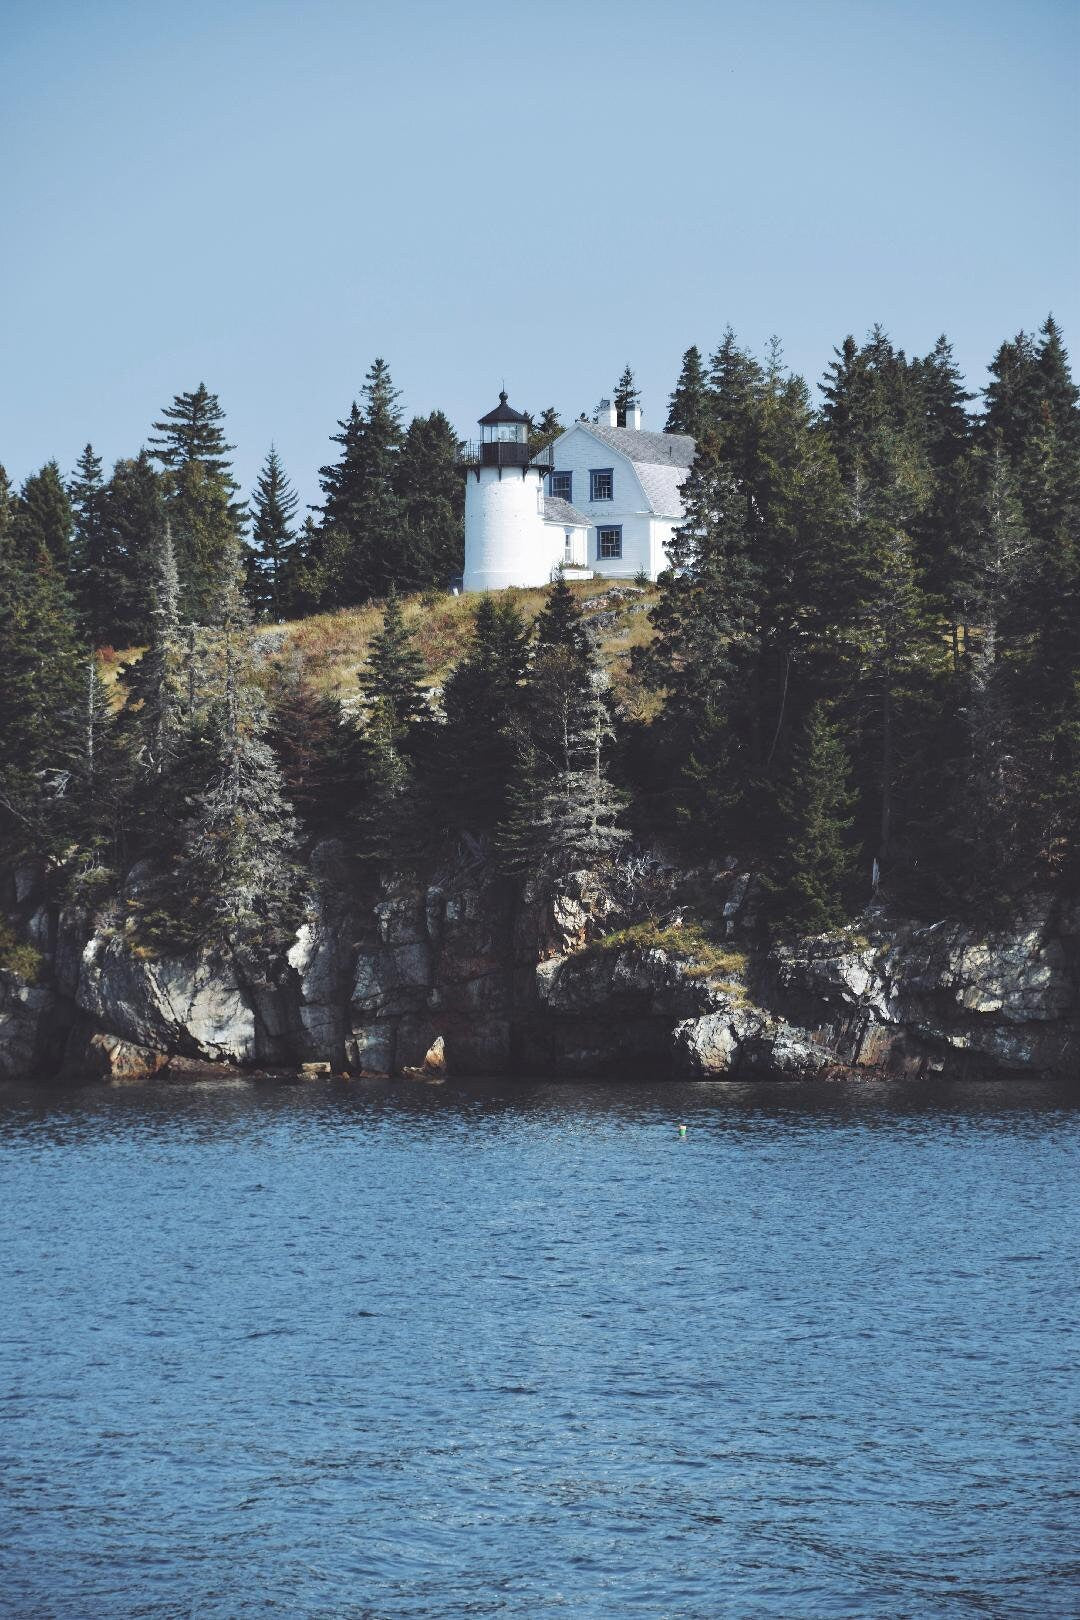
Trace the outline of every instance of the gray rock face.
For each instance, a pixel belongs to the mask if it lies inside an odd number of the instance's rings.
[[[126,937],[93,935],[83,950],[75,998],[76,1007],[102,1028],[137,1045],[181,1055],[243,1064],[255,1059],[255,1016],[250,996],[242,987],[231,964],[203,956],[148,961],[134,953]]]
[[[20,1079],[34,1073],[57,1054],[70,1019],[64,1019],[63,1011],[52,989],[25,983],[15,974],[0,969],[0,1079]]]
[[[1080,1044],[1080,904],[1060,913],[1035,900],[1014,932],[980,936],[950,921],[924,927],[878,914],[848,932],[754,953],[723,980],[669,949],[603,943],[618,916],[593,875],[573,873],[559,895],[520,894],[474,857],[425,887],[398,880],[365,905],[352,890],[342,847],[328,840],[312,854],[314,889],[308,912],[278,964],[253,984],[233,960],[206,954],[152,960],[137,949],[118,910],[95,917],[73,907],[57,913],[44,902],[40,872],[23,872],[22,930],[46,960],[40,986],[0,972],[0,1076],[58,1068],[71,1025],[67,1062],[80,1072],[120,1080],[180,1059],[191,1074],[213,1065],[322,1063],[385,1075],[420,1068],[440,1041],[447,1072],[788,1077],[812,1073],[877,1069],[902,1074],[1076,1070]],[[733,863],[714,881],[724,932],[751,939],[756,880]]]

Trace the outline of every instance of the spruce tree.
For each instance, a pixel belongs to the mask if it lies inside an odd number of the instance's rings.
[[[856,858],[850,835],[855,795],[850,785],[848,763],[842,741],[823,704],[812,706],[795,749],[789,776],[780,795],[785,831],[784,846],[775,877],[769,881],[775,919],[782,928],[814,934],[839,926],[848,912]]]
[[[399,591],[417,591],[431,586],[445,588],[453,576],[461,574],[464,564],[464,485],[460,462],[461,441],[442,411],[435,411],[426,417],[415,417],[409,424],[395,462],[394,489],[401,508],[400,525],[386,571]]]
[[[569,646],[544,647],[536,655],[528,679],[528,725],[520,747],[518,776],[510,794],[510,812],[500,831],[501,848],[508,868],[549,883],[570,870],[603,870],[623,846],[629,834],[618,824],[625,802],[609,781],[607,759],[614,736],[607,680],[592,657],[583,671],[581,660]]]
[[[525,700],[525,682],[529,659],[529,632],[514,602],[484,595],[475,610],[472,645],[447,678],[442,698],[447,724],[439,730],[439,767],[435,774],[442,824],[453,830],[485,835],[507,816],[509,790],[515,774],[516,746]]]
[[[129,690],[129,706],[139,732],[138,763],[142,778],[155,783],[168,776],[179,752],[184,724],[184,687],[181,664],[180,587],[170,526],[167,521],[159,537],[150,597],[148,647],[137,662],[124,668],[124,678]]]
[[[641,396],[631,368],[627,363],[615,388],[613,400],[617,415],[616,420],[618,426],[626,427],[628,412],[639,404]]]
[[[293,525],[299,501],[286,476],[275,446],[271,445],[257,481],[254,493],[251,539],[253,547],[254,599],[257,612],[276,624],[286,617],[291,607],[289,584],[297,561],[297,536]]]
[[[271,722],[268,738],[280,765],[285,793],[306,828],[318,832],[335,824],[344,810],[343,778],[347,738],[341,723],[341,705],[321,693],[300,656],[293,656],[277,674],[271,698]]]
[[[694,345],[684,352],[679,378],[670,399],[665,431],[669,433],[688,434],[700,440],[710,423],[710,400],[706,373],[700,350]]]
[[[74,520],[74,532],[71,553],[71,581],[83,632],[94,646],[103,645],[108,639],[114,617],[113,603],[117,590],[105,544],[106,531],[104,517],[104,485],[101,460],[88,442],[81,455],[75,473],[67,487]]]
[[[423,664],[404,622],[396,593],[391,589],[386,600],[381,629],[372,640],[369,657],[358,681],[365,706],[348,768],[357,796],[352,814],[355,856],[367,866],[407,867],[417,858],[422,830],[422,811],[417,790],[417,765],[430,746],[430,710],[422,683]]]
[[[423,682],[424,670],[423,660],[405,623],[400,601],[392,586],[386,598],[380,629],[372,639],[368,660],[359,677],[360,690],[366,703],[373,706],[377,703],[384,703],[396,732],[405,732],[430,714]]]
[[[544,605],[534,624],[537,650],[565,649],[581,660],[587,661],[590,657],[592,642],[580,604],[563,575],[559,573],[548,590]]]
[[[710,359],[708,376],[710,421],[718,437],[718,449],[739,476],[746,472],[752,451],[756,408],[765,379],[761,365],[750,353],[740,347],[730,324],[725,330],[721,343]]]
[[[163,480],[153,467],[147,451],[135,458],[119,460],[101,493],[100,512],[101,527],[96,549],[87,555],[86,566],[79,576],[84,601],[92,602],[97,643],[121,648],[139,644],[145,640],[159,552],[165,525],[165,492]]]
[[[179,575],[183,616],[204,623],[212,622],[243,527],[245,509],[233,499],[238,490],[228,456],[233,447],[225,441],[222,425],[224,414],[218,400],[201,382],[195,391],[177,395],[154,425],[155,435],[149,439],[150,453],[164,468],[164,484]]]
[[[0,468],[0,738],[0,848],[9,855],[29,851],[58,858],[68,823],[64,799],[70,775],[70,756],[64,720],[78,709],[83,653],[77,638],[74,606],[49,547],[36,524],[19,521],[22,515],[11,498],[6,474]]]
[[[332,570],[323,559],[325,605],[349,604],[384,596],[396,577],[397,549],[403,522],[402,503],[396,487],[397,459],[402,440],[401,414],[397,404],[398,396],[385,361],[378,357],[369,369],[362,394],[363,409],[354,404],[334,441],[342,445],[340,461],[321,469],[323,527],[344,540]]]
[[[196,390],[175,395],[171,404],[162,410],[162,420],[155,422],[148,443],[149,452],[166,469],[176,471],[194,462],[200,463],[210,477],[219,480],[234,494],[239,487],[233,482],[229,454],[236,447],[226,442],[222,425],[226,417],[217,396],[209,392],[201,381]]]
[[[548,405],[535,420],[529,415],[528,423],[529,445],[535,456],[549,447],[565,430],[555,405]]]
[[[178,934],[238,954],[250,969],[262,966],[292,929],[297,911],[299,878],[296,862],[298,825],[283,790],[280,768],[266,739],[267,724],[263,699],[247,674],[243,635],[230,626],[223,631],[223,689],[213,717],[213,740],[216,757],[208,786],[196,797],[184,827],[180,859],[177,867],[175,917]]]
[[[66,578],[71,564],[70,550],[74,524],[71,503],[56,461],[52,460],[25,480],[15,505],[14,518],[22,538],[20,542],[28,554],[38,545],[45,548],[62,578]]]
[[[753,661],[759,569],[751,546],[746,497],[725,452],[726,446],[719,433],[709,429],[699,445],[696,461],[684,488],[684,519],[669,549],[671,567],[659,577],[657,602],[649,614],[656,637],[634,660],[635,669],[647,687],[664,694],[665,704],[653,728],[655,747],[640,786],[641,801],[657,800],[656,823],[680,827],[697,843],[710,847],[733,836],[741,823],[749,776],[748,675]]]

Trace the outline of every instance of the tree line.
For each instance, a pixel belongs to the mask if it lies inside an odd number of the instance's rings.
[[[910,907],[1000,920],[1033,885],[1075,888],[1080,847],[1080,401],[1056,324],[1001,344],[978,409],[943,337],[926,357],[907,358],[880,329],[835,351],[816,405],[805,381],[786,370],[777,344],[758,358],[727,331],[712,356],[686,351],[666,425],[697,440],[682,525],[650,610],[653,638],[634,654],[630,692],[616,704],[575,592],[557,579],[535,626],[527,625],[511,593],[477,602],[470,640],[434,701],[397,594],[443,584],[459,559],[462,483],[456,436],[440,412],[403,426],[387,368],[378,360],[335,439],[341,453],[320,472],[323,505],[303,522],[277,454],[270,451],[248,511],[238,500],[218,401],[203,388],[175,397],[140,456],[118,464],[108,481],[89,446],[68,486],[53,462],[14,493],[0,480],[0,837],[6,856],[33,849],[74,889],[107,888],[138,860],[148,868],[132,902],[147,938],[226,940],[252,949],[284,933],[296,911],[303,840],[342,833],[361,874],[426,865],[455,841],[487,849],[514,874],[537,878],[610,862],[631,839],[666,842],[694,861],[730,853],[762,870],[768,915],[777,928],[830,928],[878,894]],[[348,713],[318,693],[299,661],[269,683],[249,623],[376,597],[385,611]],[[127,701],[110,703],[94,647],[145,645],[120,675]],[[622,411],[637,400],[629,366],[615,391]],[[559,419],[549,408],[536,429],[554,437]]]

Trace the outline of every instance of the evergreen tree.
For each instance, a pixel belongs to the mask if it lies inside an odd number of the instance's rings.
[[[359,682],[364,702],[364,719],[356,740],[350,771],[358,795],[352,818],[355,830],[354,849],[358,859],[366,865],[410,866],[417,857],[423,818],[417,792],[417,764],[429,748],[430,710],[422,684],[423,664],[404,622],[396,593],[391,589],[386,601],[381,629],[372,640],[369,657]]]
[[[501,830],[500,842],[509,868],[549,882],[570,870],[602,868],[614,857],[629,835],[617,824],[624,802],[608,778],[607,757],[613,737],[607,682],[593,657],[582,672],[581,660],[565,645],[539,649],[528,678],[528,729],[519,754],[519,775],[510,796],[510,813]]]
[[[162,420],[152,424],[153,431],[148,443],[150,453],[166,470],[177,471],[193,463],[200,463],[209,477],[223,483],[232,495],[239,487],[233,482],[229,453],[236,447],[226,442],[222,425],[225,416],[217,396],[209,392],[201,381],[196,390],[178,394],[162,412]]]
[[[68,744],[70,777],[65,795],[68,836],[78,847],[83,870],[98,868],[109,860],[118,832],[123,797],[130,784],[129,761],[101,673],[96,652],[88,651],[83,658],[77,707],[63,718],[63,731]]]
[[[392,586],[386,598],[381,627],[372,640],[367,664],[360,674],[359,683],[364,700],[370,705],[384,703],[393,727],[400,733],[406,732],[418,722],[429,717],[430,711],[423,683],[424,673],[423,661],[405,624],[400,601]]]
[[[961,629],[966,623],[972,600],[974,556],[977,545],[977,474],[972,423],[966,408],[973,396],[966,391],[947,339],[940,336],[931,354],[915,366],[923,401],[924,443],[930,478],[928,498],[912,519],[912,536],[921,576],[930,595],[938,601],[950,624],[954,665],[959,666]]]
[[[136,664],[125,666],[124,679],[128,688],[131,714],[136,715],[139,735],[138,760],[141,776],[155,782],[167,777],[180,751],[184,713],[184,686],[181,670],[180,624],[180,587],[170,527],[166,522],[159,540],[150,600],[149,623],[149,645]]]
[[[509,790],[515,774],[516,747],[525,699],[529,632],[514,602],[483,595],[475,611],[472,645],[447,678],[442,699],[447,723],[439,732],[439,809],[444,825],[454,830],[488,833],[507,816]]]
[[[549,447],[565,430],[555,406],[550,404],[543,411],[538,419],[528,418],[529,445],[535,456]]]
[[[710,402],[707,378],[700,350],[694,345],[684,352],[679,378],[670,399],[665,431],[671,433],[688,434],[700,440],[710,423]]]
[[[0,849],[10,856],[26,850],[57,858],[68,822],[64,799],[70,775],[70,753],[63,720],[78,708],[82,651],[77,640],[74,607],[40,527],[19,520],[23,516],[11,499],[7,476],[0,468],[0,737]]]
[[[721,434],[709,429],[700,443],[696,461],[684,488],[684,519],[669,549],[671,567],[660,576],[656,606],[649,612],[656,638],[635,658],[635,667],[646,685],[665,694],[665,705],[654,727],[656,746],[640,786],[640,800],[659,795],[658,824],[680,826],[707,847],[734,834],[748,787],[748,674],[752,664],[759,568],[751,546],[745,494],[725,454]]]
[[[591,655],[592,641],[579,603],[565,578],[559,573],[548,590],[544,605],[535,623],[536,646],[540,652],[552,649],[565,649],[580,660],[587,661]]]
[[[106,543],[102,462],[88,442],[81,455],[75,473],[67,487],[74,520],[74,533],[71,557],[71,577],[81,627],[93,646],[99,646],[107,642],[114,619],[114,605],[117,588]]]
[[[717,349],[710,359],[708,376],[709,392],[709,419],[718,436],[718,449],[739,476],[747,471],[753,447],[753,428],[757,405],[765,379],[762,367],[752,355],[738,345],[732,328],[728,326]]]
[[[401,510],[401,525],[386,572],[399,590],[413,591],[432,586],[445,588],[452,577],[461,573],[464,565],[464,486],[460,462],[461,441],[441,410],[424,417],[416,417],[410,422],[395,463],[394,488]]]
[[[319,692],[299,657],[293,657],[279,674],[272,696],[271,727],[268,736],[280,766],[285,793],[306,827],[318,832],[336,823],[343,809],[343,782],[347,735],[342,729],[340,705]]]
[[[266,715],[260,694],[244,673],[243,645],[231,628],[224,631],[223,692],[215,713],[213,732],[216,758],[210,781],[195,800],[185,826],[176,882],[176,927],[181,934],[239,954],[255,967],[287,936],[295,920],[298,895],[298,873],[295,862],[299,827],[283,792],[280,769],[266,738]]]
[[[164,488],[146,452],[133,459],[118,461],[101,494],[101,526],[98,548],[78,577],[84,601],[93,600],[98,644],[125,647],[141,643],[145,638],[156,565],[165,523]]]
[[[179,394],[163,412],[163,419],[153,424],[156,435],[150,438],[150,453],[163,467],[167,510],[171,521],[180,585],[183,616],[204,623],[212,622],[233,561],[245,517],[244,508],[233,499],[239,489],[232,476],[228,454],[234,447],[226,443],[221,425],[225,417],[218,400],[201,382],[194,392]]]
[[[640,391],[637,387],[631,367],[627,363],[615,388],[613,400],[617,415],[617,425],[626,427],[628,412],[640,404]]]
[[[323,562],[327,603],[353,603],[384,596],[396,577],[397,555],[403,520],[402,503],[396,488],[397,460],[402,440],[401,416],[387,364],[377,357],[368,373],[363,391],[363,410],[355,404],[333,441],[342,445],[340,461],[321,469],[323,528],[344,538],[344,544],[335,574]]]
[[[855,795],[850,785],[848,761],[837,728],[830,722],[824,704],[813,705],[795,749],[790,774],[780,796],[784,815],[785,841],[776,876],[769,883],[776,920],[783,928],[816,934],[838,926],[845,919],[855,866],[855,855],[850,836]]]
[[[297,559],[297,538],[293,523],[298,505],[298,497],[290,485],[275,447],[271,445],[257,481],[253,498],[252,542],[253,546],[254,598],[257,611],[275,623],[288,616],[290,608],[290,577],[295,571]]]
[[[70,549],[74,525],[71,504],[56,461],[52,460],[25,480],[15,506],[15,521],[20,533],[22,546],[28,555],[39,545],[45,548],[62,578],[66,577],[71,562]]]

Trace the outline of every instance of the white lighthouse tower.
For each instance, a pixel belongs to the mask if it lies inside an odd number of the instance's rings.
[[[546,585],[564,558],[564,531],[545,521],[544,478],[550,470],[550,456],[543,451],[533,460],[528,443],[528,417],[509,406],[507,392],[502,391],[496,408],[480,419],[481,441],[471,449],[466,475],[464,591],[490,591],[512,586]]]

